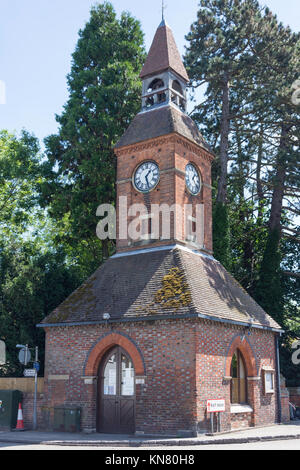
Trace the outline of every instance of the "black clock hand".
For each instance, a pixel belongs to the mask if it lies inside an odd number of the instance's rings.
[[[148,177],[151,172],[151,171],[150,169],[145,177],[146,182],[147,180],[148,189],[150,186],[149,182]]]

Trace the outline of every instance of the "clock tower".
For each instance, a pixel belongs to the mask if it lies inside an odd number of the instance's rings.
[[[43,409],[43,426],[61,430],[64,425],[58,418],[57,409],[77,407],[81,409],[81,429],[90,432],[114,433],[144,435],[193,436],[211,429],[208,401],[217,400],[223,411],[220,431],[275,424],[281,410],[279,388],[279,367],[277,361],[277,338],[282,331],[279,325],[258,305],[213,256],[212,236],[211,164],[213,156],[196,125],[186,112],[188,77],[170,29],[163,19],[157,30],[141,75],[143,86],[141,109],[115,147],[117,159],[117,251],[81,286],[38,325],[46,331],[45,383]]]
[[[176,45],[171,29],[163,19],[157,30],[145,64],[140,75],[143,83],[141,110],[115,147],[118,162],[117,169],[117,196],[118,220],[117,251],[122,252],[136,249],[178,244],[211,254],[212,249],[211,163],[214,158],[193,120],[187,115],[187,93],[186,89],[189,79]],[[137,216],[141,222],[137,228]]]

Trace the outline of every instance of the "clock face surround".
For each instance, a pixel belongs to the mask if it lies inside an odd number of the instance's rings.
[[[145,161],[139,165],[134,174],[133,179],[134,186],[138,191],[143,193],[147,193],[151,191],[156,187],[159,182],[160,178],[160,173],[158,165],[152,161]]]
[[[186,172],[185,176],[186,184],[187,188],[192,195],[197,195],[200,193],[201,189],[201,179],[200,174],[196,167],[193,163],[188,163],[186,167]]]

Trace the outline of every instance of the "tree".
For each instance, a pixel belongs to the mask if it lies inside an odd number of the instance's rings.
[[[17,376],[22,374],[22,368],[19,363],[15,345],[21,343],[39,347],[41,363],[43,364],[44,346],[44,335],[42,329],[37,329],[36,325],[74,290],[82,282],[84,273],[78,269],[72,259],[72,254],[62,246],[55,246],[53,234],[57,231],[47,216],[47,211],[41,209],[38,203],[38,187],[43,182],[41,170],[41,157],[37,139],[24,130],[19,137],[2,129],[0,133],[0,320],[0,338],[5,341],[7,349],[7,363],[0,367],[0,375],[8,375]]]
[[[1,375],[19,375],[23,372],[18,361],[15,345],[20,343],[40,346],[42,360],[44,347],[43,330],[35,328],[37,324],[75,290],[108,253],[109,246],[102,245],[96,238],[96,210],[98,205],[105,202],[113,203],[115,195],[115,159],[112,148],[127,126],[139,107],[141,86],[138,75],[144,59],[143,38],[139,23],[125,12],[119,21],[110,3],[105,3],[92,9],[90,20],[82,31],[74,54],[71,72],[68,78],[70,97],[61,116],[56,116],[60,127],[58,135],[49,136],[46,140],[46,158],[41,159],[36,139],[24,131],[20,138],[4,131],[0,132],[0,236],[0,337],[6,341],[8,362],[0,371]]]
[[[292,370],[287,364],[291,341],[299,331],[299,271],[295,258],[299,255],[299,229],[295,217],[300,216],[299,165],[299,105],[292,98],[300,67],[300,35],[293,33],[289,27],[283,26],[268,8],[262,8],[256,1],[234,0],[201,0],[197,19],[187,37],[189,44],[186,55],[186,64],[192,80],[191,87],[206,86],[204,103],[196,103],[192,116],[211,145],[217,156],[213,171],[214,203],[214,256],[223,263],[270,315],[274,317],[287,331],[281,353],[288,374],[293,374]]]
[[[189,43],[185,57],[185,62],[190,76],[193,90],[205,84],[207,85],[206,95],[207,99],[204,106],[196,106],[193,115],[196,122],[209,125],[206,134],[211,134],[209,139],[217,153],[217,165],[216,196],[214,216],[214,237],[215,255],[229,270],[229,218],[227,202],[228,196],[228,170],[231,124],[234,118],[233,111],[231,86],[240,86],[242,81],[246,82],[254,60],[250,50],[249,39],[253,33],[253,26],[260,11],[259,3],[255,0],[201,0],[197,20],[191,27],[191,32],[185,37]]]
[[[5,341],[7,349],[7,361],[5,365],[0,367],[0,376],[20,376],[23,372],[23,368],[18,361],[16,344],[28,344],[32,347],[39,346],[39,358],[41,362],[41,374],[43,373],[44,343],[44,332],[42,328],[37,328],[36,325],[42,321],[44,317],[57,307],[81,282],[77,268],[67,265],[65,254],[62,249],[55,252],[48,251],[42,252],[40,244],[35,241],[25,241],[8,240],[0,242],[0,337]]]
[[[47,181],[41,186],[41,200],[44,205],[49,207],[49,214],[61,227],[58,238],[71,247],[73,251],[80,251],[92,272],[114,247],[107,241],[100,242],[96,237],[96,210],[101,203],[115,203],[115,190],[116,160],[112,149],[140,108],[141,84],[139,74],[145,57],[143,45],[143,35],[139,22],[126,13],[118,20],[111,4],[106,2],[92,8],[90,20],[79,34],[79,39],[73,57],[71,72],[68,77],[69,99],[61,116],[55,117],[60,126],[58,134],[50,136],[45,140],[46,144],[47,161],[44,165],[44,174]]]
[[[271,135],[273,160],[272,170],[267,173],[268,179],[268,185],[271,190],[270,201],[270,214],[268,222],[268,234],[259,274],[254,293],[256,299],[263,307],[269,313],[280,323],[284,326],[284,304],[282,272],[281,266],[284,259],[281,244],[284,229],[290,231],[289,225],[292,221],[283,209],[284,199],[289,193],[291,183],[295,192],[289,200],[292,202],[300,188],[299,181],[295,180],[295,166],[297,162],[299,146],[299,131],[300,115],[291,98],[291,88],[298,75],[300,62],[299,58],[300,36],[292,33],[289,27],[285,28],[267,8],[265,14],[259,23],[257,34],[252,46],[259,60],[264,63],[264,68],[260,71],[260,87],[267,79],[270,84],[267,100],[269,104],[261,114]]]
[[[219,167],[218,189],[216,199],[218,203],[226,204],[227,198],[227,181],[229,138],[231,118],[230,88],[234,80],[247,76],[247,72],[252,66],[252,57],[249,53],[249,37],[253,32],[253,24],[259,12],[259,3],[255,0],[201,0],[198,15],[198,19],[191,27],[191,31],[186,38],[189,43],[186,54],[185,60],[194,90],[204,84],[208,84],[207,94],[210,102],[218,99],[219,105],[218,110],[220,114],[219,126],[220,138],[219,155]]]
[[[5,129],[0,132],[0,238],[15,235],[13,236],[21,235],[32,222],[33,217],[37,217],[36,209],[37,193],[37,188],[40,176],[39,166],[40,162],[39,147],[37,139],[26,131],[22,131],[20,138],[16,135],[8,133]]]

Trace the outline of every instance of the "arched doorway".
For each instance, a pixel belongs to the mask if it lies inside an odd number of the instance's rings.
[[[115,346],[106,354],[101,363],[99,368],[98,387],[98,399],[97,428],[100,433],[121,433],[130,434],[135,432],[135,372],[133,362],[131,358],[125,350],[119,346]]]

